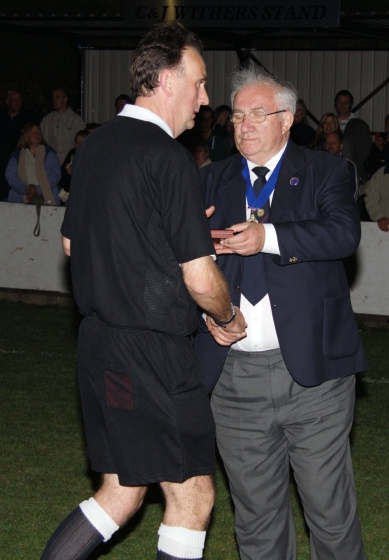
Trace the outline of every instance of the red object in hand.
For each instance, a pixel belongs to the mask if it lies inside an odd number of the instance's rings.
[[[225,239],[234,235],[234,231],[233,230],[225,229],[211,229],[211,235],[213,239],[217,242],[219,242],[223,239]]]

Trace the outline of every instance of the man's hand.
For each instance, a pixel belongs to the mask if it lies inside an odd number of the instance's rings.
[[[26,189],[26,200],[28,204],[30,204],[32,199],[37,195],[37,189],[35,185],[31,184],[29,184]]]
[[[66,255],[69,256],[71,255],[71,243],[70,239],[66,238],[67,237],[62,236],[62,243],[63,249]]]
[[[210,206],[210,207],[206,209],[206,217],[209,218],[212,216],[215,211],[215,206],[214,205]]]
[[[224,110],[220,112],[216,120],[215,125],[218,124],[223,127],[224,127],[229,117],[230,113],[228,110]]]
[[[232,229],[236,234],[220,242],[220,246],[224,249],[217,250],[217,254],[235,253],[244,256],[252,255],[256,254],[262,250],[265,242],[265,229],[263,224],[254,222],[243,222],[243,223],[230,226],[228,229]]]
[[[236,315],[235,319],[230,323],[224,327],[218,326],[207,314],[206,323],[209,331],[212,335],[217,343],[223,346],[228,346],[247,336],[245,329],[246,329],[247,325],[243,316],[239,308],[235,307]]]
[[[382,134],[377,134],[375,137],[374,143],[377,148],[381,151],[382,151],[385,145],[385,143],[381,135]]]
[[[377,224],[380,230],[384,232],[388,232],[389,230],[389,218],[385,217],[383,217],[377,220]]]

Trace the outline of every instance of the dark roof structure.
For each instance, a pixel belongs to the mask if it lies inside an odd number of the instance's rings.
[[[389,48],[389,7],[386,0],[328,0],[320,2],[295,1],[257,0],[202,0],[165,2],[154,0],[139,2],[135,0],[49,0],[15,0],[11,1],[3,0],[0,7],[0,31],[27,33],[66,38],[83,48],[118,49],[134,48],[143,34],[161,17],[163,6],[180,5],[183,22],[200,35],[207,50],[287,50],[383,50]],[[309,6],[324,4],[338,9],[338,20],[334,26],[313,25],[318,21],[313,18],[310,25]],[[235,16],[245,14],[252,15],[254,8],[268,11],[257,26],[249,18]],[[196,17],[190,18],[190,8],[197,10]],[[224,11],[221,18],[217,17],[223,7]]]

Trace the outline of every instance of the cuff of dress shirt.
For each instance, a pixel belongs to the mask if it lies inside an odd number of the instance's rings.
[[[264,223],[263,225],[265,229],[265,241],[264,246],[262,250],[263,253],[268,253],[280,255],[280,251],[276,231],[274,225],[269,223]]]

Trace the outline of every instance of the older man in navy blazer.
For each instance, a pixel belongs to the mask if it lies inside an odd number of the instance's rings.
[[[247,321],[247,337],[227,348],[230,335],[206,317],[194,341],[208,389],[213,387],[212,406],[217,428],[217,442],[228,475],[235,508],[235,526],[241,560],[292,560],[296,558],[295,533],[289,493],[289,472],[293,469],[311,538],[311,558],[322,560],[366,559],[359,524],[349,444],[355,401],[355,374],[365,369],[365,360],[350,301],[348,284],[342,260],[356,252],[360,238],[360,226],[357,208],[351,192],[346,162],[321,152],[298,147],[289,140],[297,96],[293,87],[260,70],[251,68],[237,73],[232,80],[232,98],[236,145],[240,154],[208,166],[201,171],[206,205],[216,207],[210,223],[212,229],[232,229],[235,235],[217,242],[218,261],[229,283],[234,305],[239,305]]]

